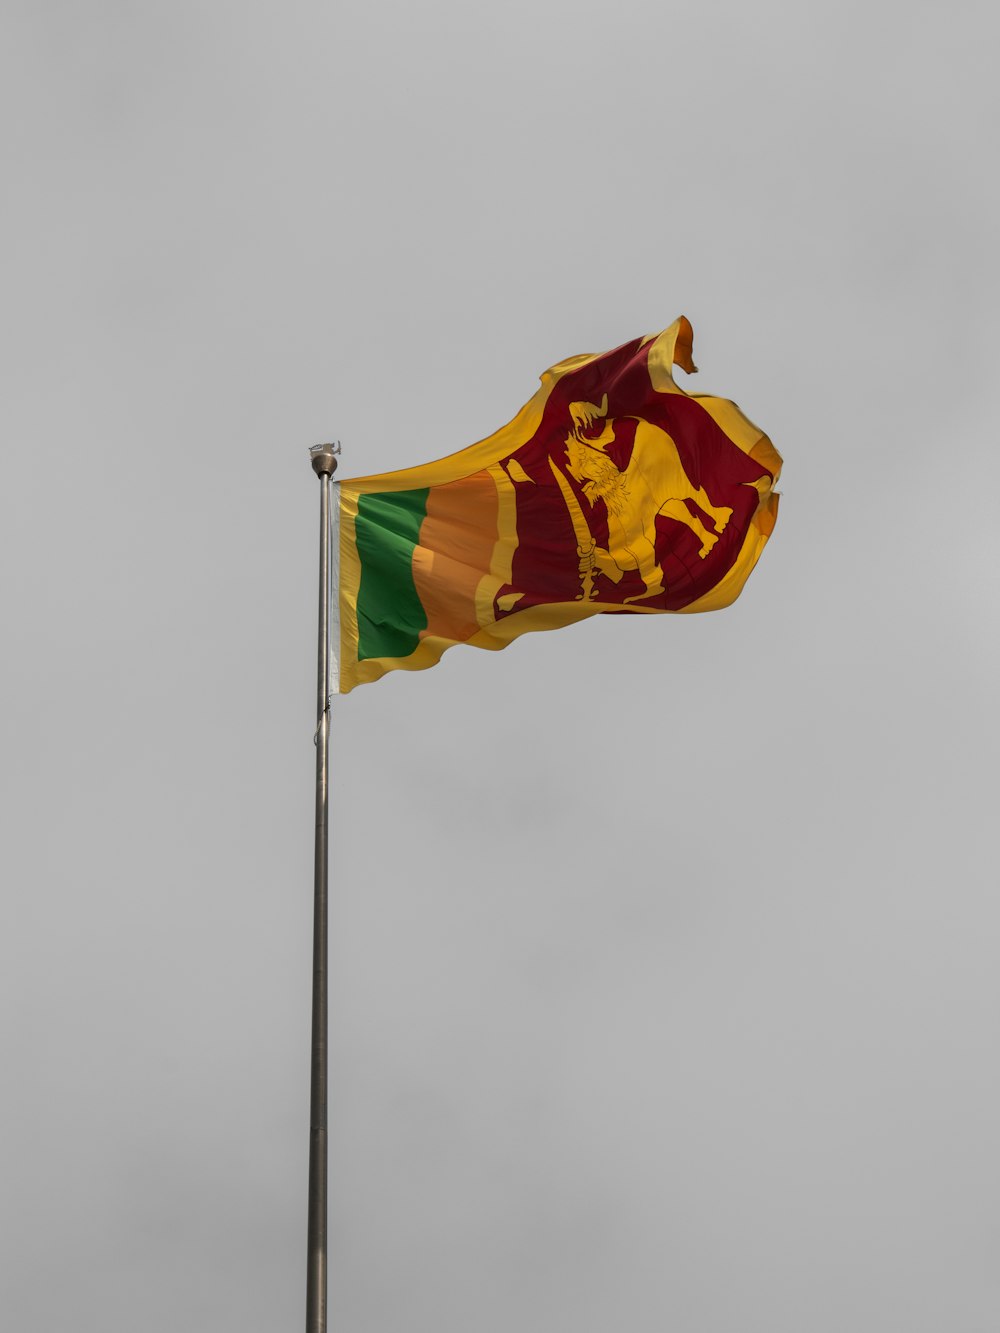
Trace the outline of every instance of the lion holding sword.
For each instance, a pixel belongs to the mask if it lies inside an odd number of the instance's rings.
[[[597,547],[575,496],[552,458],[549,463],[568,507],[577,535],[583,600],[595,599],[594,577],[600,573],[617,585],[627,570],[638,570],[644,584],[644,592],[624,600],[630,603],[654,597],[664,592],[663,575],[655,550],[655,520],[661,516],[680,521],[693,531],[701,543],[699,555],[702,560],[710,553],[732,515],[732,508],[712,504],[703,487],[695,487],[684,470],[675,442],[664,430],[641,419],[636,422],[633,451],[626,466],[620,469],[606,449],[615,440],[615,420],[607,417],[608,401],[606,392],[600,405],[576,401],[568,405],[573,428],[565,438],[569,473],[581,486],[585,500],[592,506],[603,500],[607,512],[608,549]],[[684,501],[690,501],[715,524],[711,532]]]

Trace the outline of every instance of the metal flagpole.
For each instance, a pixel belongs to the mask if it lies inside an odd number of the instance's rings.
[[[328,950],[328,778],[331,678],[330,611],[330,522],[331,480],[340,446],[325,444],[310,450],[311,464],[321,483],[318,658],[316,764],[313,961],[310,1124],[308,1203],[306,1333],[327,1333],[327,1044],[328,1010],[327,968]]]

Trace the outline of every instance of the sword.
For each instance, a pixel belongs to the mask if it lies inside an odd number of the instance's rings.
[[[594,585],[594,553],[596,549],[596,541],[593,537],[586,519],[568,480],[556,464],[551,456],[548,461],[553,474],[562,493],[572,524],[577,541],[577,550],[581,580],[581,592],[577,595],[576,600],[590,601],[598,597]]]

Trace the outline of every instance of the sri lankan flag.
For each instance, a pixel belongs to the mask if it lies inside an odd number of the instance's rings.
[[[696,612],[725,608],[739,595],[775,524],[780,458],[769,439],[727,399],[688,394],[673,381],[673,365],[693,373],[691,324],[683,316],[663,333],[634,340],[608,353],[573,357],[544,372],[538,392],[508,425],[479,443],[427,466],[340,482],[334,496],[333,646],[342,694],[395,668],[414,670],[431,666],[455,643],[500,650],[522,633],[564,626],[598,613]]]

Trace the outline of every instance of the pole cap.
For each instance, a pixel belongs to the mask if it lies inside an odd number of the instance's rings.
[[[322,444],[312,447],[309,452],[312,468],[318,476],[333,474],[337,467],[337,458],[341,452],[341,445],[339,441]]]

